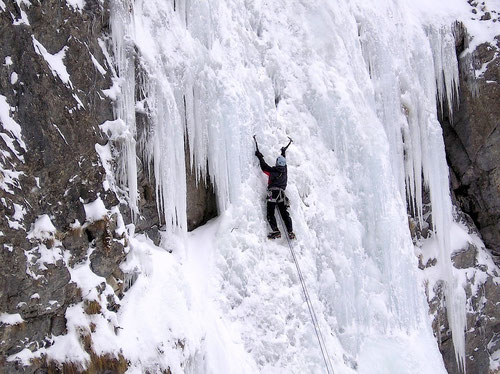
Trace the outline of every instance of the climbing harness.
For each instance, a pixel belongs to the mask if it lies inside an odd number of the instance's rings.
[[[285,192],[282,188],[276,187],[272,187],[268,189],[266,199],[267,202],[278,203],[282,203],[284,202],[285,207],[288,208],[290,207],[290,201],[288,197],[286,196]]]
[[[276,203],[280,203],[284,202],[286,197],[285,192],[282,188],[276,187],[272,187],[268,189],[267,194],[266,200],[269,202]]]
[[[315,331],[324,361],[328,374],[334,374],[333,366],[331,362],[323,336],[318,322],[317,317],[312,304],[305,282],[302,272],[299,265],[297,257],[292,245],[290,238],[286,235],[289,248],[297,270],[304,294],[308,307],[315,330]],[[279,213],[280,220],[283,230],[285,230],[285,225],[283,219]]]

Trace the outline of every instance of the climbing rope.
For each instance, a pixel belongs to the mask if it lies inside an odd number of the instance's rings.
[[[297,270],[304,294],[308,307],[314,327],[315,331],[321,351],[328,374],[334,374],[333,368],[321,330],[319,326],[318,320],[311,301],[305,282],[302,272],[299,265],[297,257],[289,237],[285,234],[287,239],[288,245]],[[287,232],[281,213],[279,215],[282,228],[285,233]]]

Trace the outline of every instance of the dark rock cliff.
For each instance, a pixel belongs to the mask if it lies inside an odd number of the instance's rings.
[[[480,45],[471,53],[462,53],[467,36],[466,32],[457,33],[457,52],[459,56],[460,78],[460,93],[457,107],[452,117],[445,111],[441,119],[447,156],[451,171],[452,187],[458,206],[472,218],[479,229],[486,245],[495,256],[500,256],[500,54],[500,34],[492,44],[486,42]]]
[[[490,370],[490,364],[498,363],[498,352],[500,348],[500,312],[497,305],[500,301],[500,290],[498,286],[500,272],[485,248],[477,243],[467,243],[464,247],[453,253],[452,260],[456,275],[459,279],[464,280],[463,285],[465,289],[466,305],[465,359],[467,373],[477,373],[492,374],[497,372]],[[462,373],[456,361],[452,335],[447,316],[446,302],[442,281],[432,284],[427,284],[427,296],[433,323],[433,327],[448,373],[453,374],[458,374]],[[479,236],[478,232],[468,216],[456,210],[456,220],[468,228],[469,234]],[[425,272],[436,265],[436,259],[432,259],[425,264],[421,262],[419,266]]]
[[[468,373],[491,373],[490,364],[494,363],[498,364],[500,347],[500,311],[497,306],[500,301],[500,291],[498,287],[500,255],[500,51],[500,35],[492,44],[488,43],[481,44],[473,51],[464,52],[470,37],[461,24],[456,27],[456,44],[459,67],[460,93],[452,117],[444,107],[440,120],[442,126],[448,163],[450,167],[450,176],[453,201],[456,208],[456,218],[469,228],[469,232],[483,239],[486,249],[471,243],[454,254],[453,263],[458,272],[464,275],[467,303],[466,368]],[[436,296],[429,302],[434,318],[434,328],[445,362],[449,374],[461,373],[456,363],[452,339],[446,316],[446,307],[443,301],[441,285],[435,286]],[[481,21],[494,22],[482,15]],[[478,3],[469,2],[474,9],[478,8]]]
[[[21,316],[23,323],[0,323],[0,366],[7,372],[24,371],[14,362],[5,362],[8,356],[26,349],[32,351],[52,345],[52,337],[66,332],[65,312],[68,305],[82,301],[81,291],[71,277],[69,268],[85,261],[91,251],[90,266],[97,275],[110,279],[116,274],[115,287],[119,282],[118,265],[125,255],[122,234],[117,233],[117,214],[110,214],[98,220],[88,218],[83,205],[100,199],[108,210],[119,203],[114,192],[103,187],[105,171],[94,145],[107,143],[97,126],[112,117],[112,104],[100,91],[110,87],[111,79],[99,38],[104,42],[108,27],[108,10],[105,2],[88,0],[84,10],[73,9],[63,0],[48,0],[34,3],[7,1],[0,15],[0,97],[10,109],[3,112],[0,146],[2,150],[1,162],[0,217],[0,312]],[[6,124],[12,120],[22,128],[20,136],[15,137]],[[30,373],[46,364],[41,361],[25,371]],[[5,117],[7,111],[11,120]]]

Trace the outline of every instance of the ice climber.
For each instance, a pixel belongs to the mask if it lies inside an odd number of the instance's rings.
[[[291,218],[287,210],[289,206],[289,201],[285,194],[285,190],[287,185],[287,167],[285,155],[286,150],[292,141],[290,138],[290,143],[285,147],[281,147],[281,154],[276,160],[276,164],[273,168],[266,163],[262,154],[257,147],[255,154],[259,160],[261,169],[268,177],[267,198],[266,196],[267,206],[267,219],[272,231],[266,236],[270,239],[276,239],[281,237],[281,234],[278,228],[275,213],[276,205],[278,208],[285,224],[290,239],[295,239],[295,235],[293,231]]]

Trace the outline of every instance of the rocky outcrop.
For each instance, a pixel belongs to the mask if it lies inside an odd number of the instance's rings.
[[[465,31],[457,34],[457,53],[461,56],[459,60],[460,72],[460,92],[458,105],[452,117],[445,111],[441,119],[448,161],[451,169],[452,187],[458,206],[472,218],[477,226],[486,245],[495,256],[500,256],[500,95],[500,36],[492,43],[480,44],[472,54],[462,53],[468,37]]]
[[[81,302],[85,298],[71,271],[88,260],[93,273],[112,283],[119,294],[120,273],[118,267],[125,255],[126,244],[117,209],[119,202],[115,193],[103,184],[107,178],[95,144],[105,145],[107,141],[99,129],[99,124],[112,118],[112,103],[101,91],[111,86],[111,76],[102,47],[108,30],[108,9],[105,1],[87,0],[83,9],[60,0],[48,0],[43,2],[9,1],[0,3],[0,99],[2,127],[0,145],[1,150],[0,201],[0,315],[0,366],[7,372],[32,372],[46,364],[43,359],[24,369],[15,361],[7,361],[8,357],[26,349],[32,351],[50,347],[54,337],[65,333],[67,328],[65,313],[69,305]],[[116,300],[104,300],[102,305],[117,309]]]
[[[453,254],[453,263],[464,284],[467,301],[466,368],[468,373],[497,373],[500,366],[500,312],[497,306],[500,301],[500,292],[498,286],[500,273],[498,269],[500,250],[500,56],[500,35],[494,42],[479,45],[474,51],[464,52],[470,37],[462,25],[456,27],[456,44],[460,74],[460,91],[453,115],[443,108],[440,119],[442,125],[451,182],[452,194],[457,217],[468,229],[470,233],[483,240],[487,248],[471,243]],[[430,310],[433,316],[433,325],[449,374],[462,373],[456,363],[453,343],[446,316],[446,304],[443,300],[442,284],[430,285],[434,296],[429,298]],[[482,21],[496,22],[480,3],[469,1],[474,14]],[[434,264],[420,264],[423,269]]]
[[[456,250],[452,256],[452,261],[459,283],[464,286],[466,299],[466,316],[467,326],[465,334],[465,365],[468,373],[477,373],[492,374],[498,372],[490,368],[500,367],[500,315],[500,311],[497,306],[500,301],[500,289],[498,285],[500,278],[500,273],[491,256],[481,243],[478,232],[470,218],[457,210],[455,219],[468,229],[469,234],[479,240],[465,244],[463,248]],[[447,318],[446,301],[444,295],[443,283],[439,281],[435,283],[428,281],[426,292],[433,323],[433,329],[439,345],[448,373],[453,374],[458,374],[462,373],[456,361],[453,339]],[[432,274],[434,268],[437,264],[436,258],[429,259],[423,263],[421,255],[419,267],[426,274]]]
[[[185,148],[186,166],[186,184],[187,194],[186,198],[187,204],[187,227],[188,231],[191,231],[205,223],[212,218],[216,217],[218,213],[216,197],[214,189],[209,177],[205,179],[200,176],[197,177],[195,170],[191,166],[189,160],[188,145],[187,143]]]

